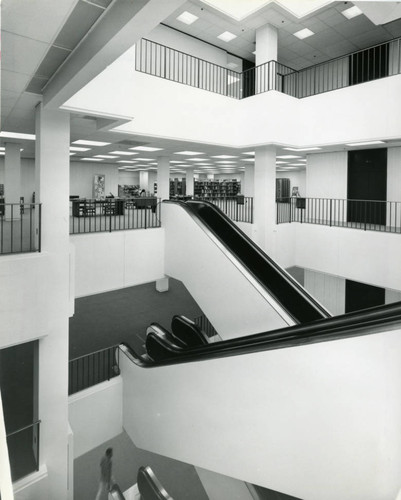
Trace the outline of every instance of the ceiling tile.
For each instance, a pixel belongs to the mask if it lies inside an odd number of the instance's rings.
[[[334,29],[345,37],[348,38],[370,31],[374,31],[376,27],[373,23],[364,16],[359,16],[350,20],[345,20],[345,22],[341,24],[335,25]]]
[[[345,17],[342,15],[338,13],[334,13],[333,15],[329,17],[324,20],[325,24],[332,27],[335,27],[342,24],[346,21],[347,21]]]
[[[30,79],[30,76],[21,73],[17,73],[12,71],[8,71],[3,69],[1,72],[1,87],[2,91],[7,90],[18,92],[22,92],[25,88]]]
[[[75,4],[77,0],[57,0],[57,9],[53,0],[29,1],[7,0],[3,0],[1,6],[2,26],[2,30],[15,33],[31,39],[49,43],[53,40],[69,13]]]
[[[48,46],[46,43],[36,41],[19,35],[15,35],[11,33],[2,31],[2,69],[19,72],[22,68],[25,74],[33,74],[42,58],[43,58],[47,50]]]
[[[314,18],[313,18],[303,21],[303,26],[311,30],[315,33],[318,33],[323,31],[327,29],[328,25],[321,21],[321,20]]]

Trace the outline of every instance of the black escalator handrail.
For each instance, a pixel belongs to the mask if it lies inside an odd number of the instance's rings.
[[[162,203],[169,203],[178,204],[207,227],[210,232],[222,242],[245,267],[257,282],[273,296],[280,305],[295,322],[303,323],[331,317],[327,310],[318,302],[286,272],[248,237],[240,228],[215,205],[209,202],[189,200],[185,202],[181,201],[166,200]],[[226,231],[218,233],[202,215],[201,211],[206,209],[212,211],[219,221],[224,223]],[[246,258],[227,245],[226,239],[229,234],[227,227],[238,241],[246,242],[246,249],[241,252],[246,254]],[[260,264],[269,275],[270,280],[262,279],[257,269]]]
[[[292,347],[334,340],[342,340],[357,336],[368,335],[396,327],[401,328],[401,302],[382,306],[320,320],[310,324],[303,324],[214,343],[194,348],[189,348],[184,351],[177,349],[172,345],[164,344],[165,347],[171,351],[172,357],[163,361],[155,362],[147,360],[138,354],[127,344],[121,344],[120,349],[136,364],[143,367],[155,367],[174,364],[201,361],[270,350]]]
[[[137,477],[137,481],[138,489],[142,497],[151,500],[174,500],[165,489],[157,478],[152,470],[149,466],[141,466],[138,471]]]

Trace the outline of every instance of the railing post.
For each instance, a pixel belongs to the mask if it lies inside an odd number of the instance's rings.
[[[329,224],[331,228],[332,225],[332,199],[330,199],[330,222]]]

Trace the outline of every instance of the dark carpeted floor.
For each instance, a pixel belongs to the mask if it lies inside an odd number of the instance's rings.
[[[157,292],[154,282],[76,299],[75,304],[75,314],[70,320],[69,333],[70,359],[78,357],[125,341],[141,353],[147,327],[153,322],[157,322],[169,330],[172,317],[177,313],[193,319],[203,313],[183,284],[179,281],[170,278],[168,292]]]

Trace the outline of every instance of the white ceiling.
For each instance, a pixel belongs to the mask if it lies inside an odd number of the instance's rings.
[[[166,19],[164,23],[222,48],[240,57],[252,60],[256,28],[268,22],[277,26],[279,34],[279,58],[281,62],[297,69],[379,43],[401,35],[401,20],[381,26],[375,26],[364,14],[348,21],[340,12],[352,6],[352,2],[333,2],[300,20],[280,6],[270,2],[254,14],[239,22],[199,0],[190,0]],[[38,77],[38,67],[43,73],[53,71],[60,53],[44,58],[55,47],[70,51],[79,40],[67,23],[70,15],[73,23],[77,23],[77,9],[86,9],[86,5],[97,4],[91,8],[105,10],[112,0],[57,0],[57,9],[54,9],[54,0],[32,0],[25,2],[2,0],[2,44],[1,105],[2,130],[30,133],[34,133],[34,108],[41,99],[41,95],[25,91],[34,76]],[[210,163],[215,172],[222,171],[222,166],[214,156],[223,154],[239,157],[227,160],[235,162],[227,173],[240,171],[252,162],[244,161],[253,157],[243,151],[228,148],[141,137],[128,134],[98,130],[95,117],[71,116],[71,140],[86,139],[110,142],[109,146],[91,148],[88,152],[77,153],[71,157],[72,161],[99,154],[103,155],[115,150],[128,151],[128,146],[120,143],[127,140],[163,149],[155,153],[142,152],[131,157],[122,155],[115,159],[103,159],[100,163],[117,163],[128,158],[133,160],[137,157],[153,159],[155,163],[158,155],[170,156],[173,161],[187,158],[173,153],[187,149],[201,152],[202,163]],[[177,15],[186,10],[195,14],[200,18],[192,25],[188,26],[176,20]],[[314,30],[315,35],[303,41],[297,39],[292,33],[305,27]],[[22,157],[34,158],[34,141],[19,141],[24,149]],[[216,36],[224,31],[230,31],[238,36],[230,43],[220,41]],[[277,155],[293,154],[305,159],[305,153],[292,153],[277,146]],[[324,148],[319,151],[348,149],[340,144]],[[196,163],[187,159],[183,164],[181,171]],[[87,18],[79,24],[81,32],[86,29]],[[95,22],[96,15],[93,11],[90,23]],[[392,141],[389,146],[400,145],[401,142]],[[141,166],[147,162],[135,162]],[[0,145],[6,141],[1,137]],[[299,158],[287,162],[298,162]],[[199,167],[206,171],[205,166]]]

